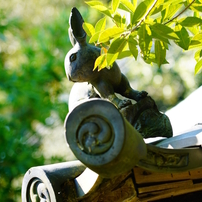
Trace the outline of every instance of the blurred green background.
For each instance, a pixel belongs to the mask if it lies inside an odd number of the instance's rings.
[[[25,173],[30,167],[64,161],[72,160],[74,157],[69,150],[65,142],[63,125],[65,117],[68,112],[68,95],[73,84],[67,80],[64,69],[64,58],[71,46],[68,36],[68,20],[71,8],[75,6],[79,9],[86,21],[93,24],[103,16],[96,11],[88,7],[83,1],[61,0],[42,0],[44,1],[32,0],[27,1],[19,0],[10,0],[8,1],[0,0],[0,201],[5,202],[21,201],[20,197],[22,178]],[[167,59],[171,64],[163,66],[160,70],[157,66],[150,66],[145,64],[140,57],[136,62],[132,59],[126,59],[118,62],[122,70],[130,80],[131,84],[135,89],[142,90],[146,90],[153,97],[161,111],[165,111],[175,105],[202,84],[202,74],[194,76],[194,71],[195,61],[193,52],[183,52],[173,44],[169,51]]]

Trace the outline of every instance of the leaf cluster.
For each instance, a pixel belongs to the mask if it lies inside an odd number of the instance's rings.
[[[131,56],[137,59],[138,55],[142,57],[146,63],[150,64],[154,63],[160,66],[169,62],[166,59],[166,54],[172,41],[183,50],[196,49],[195,60],[196,58],[195,75],[202,69],[202,37],[201,28],[202,24],[201,13],[202,11],[201,0],[146,0],[142,1],[132,0],[112,0],[110,5],[106,5],[100,1],[87,1],[86,3],[91,7],[101,12],[105,16],[97,22],[94,27],[91,23],[84,22],[83,27],[89,37],[89,43],[94,43],[101,46],[101,54],[97,59],[93,68],[100,70],[106,67],[110,68],[115,60]],[[106,25],[107,18],[112,20],[113,24],[108,27]]]

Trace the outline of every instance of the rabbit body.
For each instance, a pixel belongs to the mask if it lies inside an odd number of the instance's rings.
[[[113,67],[109,69],[105,68],[100,71],[94,70],[93,72],[94,64],[96,59],[100,54],[100,48],[91,45],[86,42],[86,34],[82,27],[83,19],[77,9],[73,7],[70,19],[70,30],[69,34],[72,42],[73,47],[67,54],[65,58],[65,68],[66,74],[70,81],[77,82],[87,82],[92,84],[96,88],[99,93],[101,97],[108,99],[112,102],[119,108],[121,108],[132,103],[130,100],[120,100],[115,94],[115,92],[120,94],[128,98],[138,101],[142,98],[147,96],[147,92],[144,91],[140,92],[135,90],[131,88],[129,83],[127,79],[121,72],[116,62],[114,62]],[[80,25],[80,28],[76,27]]]

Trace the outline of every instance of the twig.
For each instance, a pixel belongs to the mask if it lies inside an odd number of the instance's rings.
[[[195,1],[196,0],[194,0],[186,7],[177,15],[172,18],[163,24],[165,25],[171,22],[177,18],[189,8]]]
[[[139,27],[149,14],[156,4],[158,0],[155,0],[149,9],[146,13],[145,15],[137,24],[131,31],[132,33],[134,31]]]

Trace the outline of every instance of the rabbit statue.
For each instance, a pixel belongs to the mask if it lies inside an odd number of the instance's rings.
[[[132,89],[127,79],[121,72],[116,62],[114,62],[113,67],[109,69],[105,68],[100,71],[93,71],[94,65],[96,59],[100,54],[100,48],[89,44],[86,41],[86,33],[83,28],[82,25],[84,21],[79,11],[74,7],[71,12],[69,20],[70,27],[69,30],[69,34],[70,40],[73,46],[73,47],[67,54],[65,58],[65,68],[66,74],[69,80],[73,82],[87,82],[91,84],[97,90],[101,98],[107,99],[116,105],[120,109],[126,106],[131,104],[131,101],[127,99],[122,100],[117,97],[114,93],[118,93],[127,98],[133,99],[138,102],[138,101],[147,96],[148,93],[144,91],[139,92],[139,91]]]

